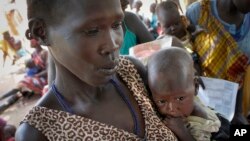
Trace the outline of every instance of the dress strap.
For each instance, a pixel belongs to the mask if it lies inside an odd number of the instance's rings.
[[[66,101],[63,95],[59,92],[54,83],[53,83],[51,88],[52,88],[53,93],[56,97],[61,106],[65,109],[64,110],[72,114],[73,114],[73,110],[71,109],[69,105]]]
[[[134,108],[133,108],[131,103],[129,99],[124,93],[122,90],[122,89],[118,83],[117,84],[116,80],[112,79],[110,79],[110,81],[113,85],[118,91],[119,95],[121,96],[123,100],[127,105],[132,115],[134,123],[135,123],[134,130],[135,134],[138,135],[139,135],[140,131],[139,128],[138,124],[139,126],[139,119],[136,113]]]

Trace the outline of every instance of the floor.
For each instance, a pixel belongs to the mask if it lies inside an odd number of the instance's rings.
[[[6,62],[3,65],[3,61],[1,51],[0,54],[0,96],[6,92],[10,90],[16,86],[17,82],[18,82],[23,78],[24,74],[24,67],[23,60],[18,61],[16,65],[12,65],[12,61],[11,60],[7,58]],[[16,126],[17,127],[24,117],[28,112],[35,104],[40,97],[41,96],[33,96],[29,99],[24,99],[20,100],[15,104],[10,107],[0,115],[0,117],[4,118],[10,124],[12,124]],[[0,103],[0,104],[5,101],[3,99]]]

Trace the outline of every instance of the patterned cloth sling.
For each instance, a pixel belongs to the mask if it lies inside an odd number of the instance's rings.
[[[248,58],[240,51],[236,42],[230,34],[226,31],[221,23],[212,15],[210,5],[210,0],[203,0],[201,3],[201,8],[202,8],[200,17],[198,22],[200,26],[206,29],[206,31],[198,35],[195,40],[195,48],[194,50],[198,53],[200,57],[201,63],[205,76],[219,78],[239,83],[241,85],[242,85],[245,72],[247,66]]]
[[[140,108],[144,118],[145,128],[145,138],[139,138],[137,135],[111,125],[96,121],[89,118],[73,114],[63,111],[55,110],[43,107],[36,106],[29,111],[29,113],[22,122],[25,122],[32,126],[42,133],[49,141],[64,141],[62,140],[71,141],[145,141],[143,140],[152,141],[177,141],[176,137],[173,133],[161,120],[157,115],[157,114],[148,95],[142,79],[132,62],[124,57],[120,57],[119,61],[118,70],[117,72],[132,93]]]

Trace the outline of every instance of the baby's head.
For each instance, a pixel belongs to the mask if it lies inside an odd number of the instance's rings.
[[[153,56],[149,59],[148,66],[148,79],[149,87],[152,93],[152,97],[159,111],[162,116],[185,117],[189,116],[193,110],[194,104],[193,100],[196,93],[196,79],[194,75],[195,71],[193,67],[193,62],[192,58],[188,52],[184,49],[175,47],[171,47],[160,51],[152,55]]]
[[[34,63],[33,59],[29,59],[25,60],[25,67],[29,69],[36,67],[35,62]]]
[[[186,28],[184,23],[182,20],[181,16],[179,12],[179,8],[177,4],[174,2],[170,0],[162,2],[157,6],[156,11],[156,13],[160,24],[163,32],[166,34],[175,36],[180,39],[186,35]]]

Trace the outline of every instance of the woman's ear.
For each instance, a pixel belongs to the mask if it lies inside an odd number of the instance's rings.
[[[37,40],[38,42],[39,40],[39,44],[42,45],[46,46],[50,46],[50,44],[48,36],[47,27],[45,21],[42,19],[35,18],[30,20],[29,21],[29,28],[26,32],[26,36],[28,39],[32,39],[32,38]]]

